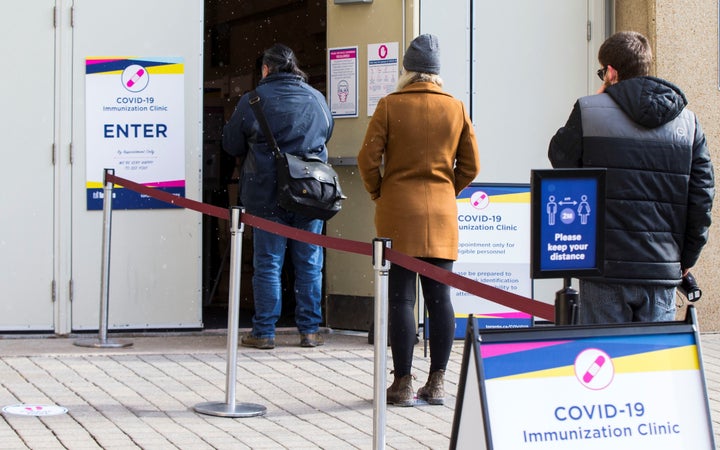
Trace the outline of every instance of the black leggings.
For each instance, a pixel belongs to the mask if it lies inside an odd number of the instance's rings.
[[[414,347],[416,343],[415,301],[416,293],[416,273],[394,264],[390,267],[388,284],[389,322],[389,334],[395,377],[401,377],[411,373]],[[426,277],[420,276],[423,295],[431,323],[429,330],[430,362],[430,372],[446,369],[452,347],[455,331],[454,311],[450,298],[450,287]],[[453,261],[434,258],[420,258],[445,270],[452,271]]]

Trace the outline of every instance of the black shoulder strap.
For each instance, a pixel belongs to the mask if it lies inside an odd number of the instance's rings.
[[[249,94],[249,103],[262,130],[275,156],[279,156],[280,150],[274,137],[271,131],[268,123],[260,104],[260,98],[256,91],[252,90]]]

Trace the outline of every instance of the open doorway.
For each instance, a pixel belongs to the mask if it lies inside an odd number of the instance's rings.
[[[222,207],[237,205],[237,176],[234,159],[222,150],[222,127],[233,111],[240,96],[255,87],[260,78],[258,60],[264,50],[277,42],[288,45],[295,53],[301,68],[309,77],[309,84],[326,94],[326,3],[305,0],[205,0],[203,135],[203,202]],[[227,222],[213,217],[203,216],[203,321],[205,328],[223,328],[227,327],[229,254],[229,231]],[[249,326],[253,310],[252,289],[252,230],[246,227],[243,234],[243,252],[240,309],[241,327]],[[294,326],[294,303],[290,281],[291,271],[286,267],[283,274],[283,313],[278,326]]]

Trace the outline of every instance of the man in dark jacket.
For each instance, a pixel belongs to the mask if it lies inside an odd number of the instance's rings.
[[[652,54],[648,40],[637,32],[619,32],[607,39],[600,48],[598,58],[602,67],[597,74],[604,82],[597,94],[581,98],[577,101],[567,122],[550,141],[548,156],[555,168],[607,168],[607,179],[604,273],[602,277],[579,279],[580,306],[578,322],[582,324],[675,320],[675,291],[681,280],[696,263],[707,240],[714,194],[714,173],[705,137],[695,115],[686,108],[687,101],[681,90],[670,82],[649,76]]]
[[[295,318],[301,337],[300,346],[313,347],[323,343],[318,331],[322,317],[321,303],[323,255],[322,247],[288,239],[256,228],[253,232],[253,274],[254,312],[252,333],[242,338],[242,345],[264,349],[275,348],[275,325],[281,314],[282,298],[281,273],[287,248],[295,270],[295,282],[294,291],[297,304]],[[276,44],[262,54],[262,78],[256,90],[260,100],[260,104],[280,151],[298,155],[312,154],[326,162],[327,158],[326,142],[330,139],[333,128],[333,118],[323,95],[306,83],[306,76],[299,68],[293,51],[285,45]],[[240,180],[240,201],[248,213],[314,233],[322,233],[323,221],[287,211],[277,206],[275,161],[268,143],[249,103],[249,94],[241,97],[235,110],[223,131],[223,145],[225,150],[242,161]]]

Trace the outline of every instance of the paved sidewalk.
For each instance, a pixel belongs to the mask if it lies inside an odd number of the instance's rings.
[[[301,349],[297,334],[279,334],[276,349],[268,351],[240,348],[238,356],[236,401],[263,405],[268,409],[264,416],[240,418],[215,417],[196,413],[193,409],[196,404],[211,401],[224,402],[226,393],[226,335],[202,333],[197,335],[180,334],[123,338],[134,343],[131,347],[120,349],[94,349],[72,345],[77,338],[32,338],[0,339],[0,406],[19,404],[63,406],[68,409],[67,414],[43,417],[4,414],[0,426],[0,449],[7,449],[270,449],[371,449],[373,445],[373,350],[365,334],[328,333],[325,346]],[[463,342],[456,341],[447,374],[448,397],[445,406],[389,407],[387,411],[386,448],[405,449],[446,449],[449,445]],[[702,334],[701,343],[717,442],[720,416],[720,334]],[[422,343],[416,347],[416,389],[426,380],[429,361],[425,358]]]

